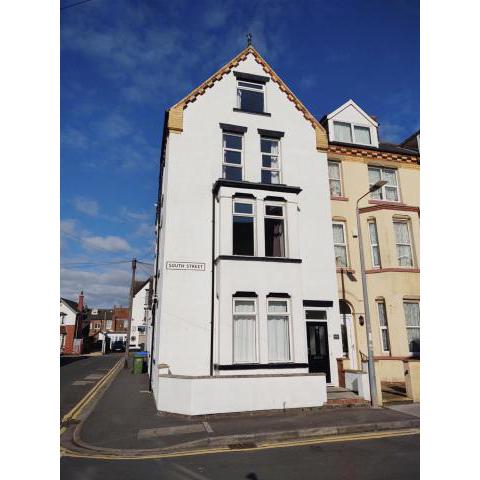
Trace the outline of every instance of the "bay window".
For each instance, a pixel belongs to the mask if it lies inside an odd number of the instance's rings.
[[[384,300],[377,302],[377,306],[379,322],[380,327],[381,339],[381,343],[383,352],[390,352],[390,348],[388,326],[386,307]]]
[[[268,300],[267,315],[268,337],[268,358],[269,362],[275,362],[290,361],[290,349],[289,328],[290,320],[289,301],[277,299],[278,300]]]
[[[407,337],[409,352],[413,354],[420,354],[420,317],[419,302],[411,302],[405,301],[403,302],[405,316],[407,333]]]
[[[249,363],[256,362],[256,333],[257,311],[255,299],[243,299],[239,298],[233,300],[233,359],[234,363]]]
[[[284,205],[274,204],[266,204],[265,207],[264,223],[265,243],[265,255],[271,257],[286,257],[285,246],[285,217],[284,219],[285,210]]]
[[[380,249],[379,251],[378,234],[377,229],[375,221],[369,221],[368,226],[369,226],[370,240],[371,246],[372,264],[373,268],[381,268]]]
[[[254,204],[250,202],[242,201],[233,201],[233,255],[255,255],[255,217]]]
[[[398,265],[402,267],[413,267],[413,260],[411,240],[410,233],[409,222],[404,220],[394,220],[393,224],[395,233],[396,243],[397,256],[398,260]]]

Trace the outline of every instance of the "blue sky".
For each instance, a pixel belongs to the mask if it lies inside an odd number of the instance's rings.
[[[246,46],[246,33],[252,32],[255,47],[313,114],[321,117],[352,97],[364,110],[378,118],[382,140],[400,141],[419,128],[419,2],[415,0],[276,1],[216,0],[93,0],[61,11],[61,295],[75,299],[80,289],[85,291],[87,304],[96,307],[127,304],[130,274],[127,262],[92,266],[88,263],[126,262],[134,256],[148,263],[153,263],[154,233],[154,207],[158,183],[159,159],[164,111],[213,73]],[[150,268],[142,264],[136,275],[146,279]],[[75,4],[77,0],[62,0],[61,7]]]

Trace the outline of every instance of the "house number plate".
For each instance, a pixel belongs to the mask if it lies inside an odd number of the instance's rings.
[[[179,270],[200,271],[205,271],[205,263],[185,262],[181,262],[167,261],[166,264],[166,269],[171,270]]]

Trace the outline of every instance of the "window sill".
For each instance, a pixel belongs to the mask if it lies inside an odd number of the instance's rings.
[[[285,257],[261,257],[257,256],[235,255],[221,255],[216,258],[215,263],[218,263],[219,260],[235,260],[254,261],[267,262],[290,263],[302,263],[302,259],[289,258]]]
[[[279,362],[277,363],[269,363],[265,364],[255,363],[238,363],[226,365],[215,365],[216,370],[243,370],[266,369],[285,369],[308,368],[308,363]]]
[[[386,204],[387,205],[394,205],[405,206],[407,205],[399,201],[380,200],[375,200],[369,199],[369,204],[380,205]]]
[[[391,272],[397,272],[416,273],[420,273],[420,269],[418,268],[411,267],[409,268],[405,268],[399,267],[397,268],[379,268],[366,270],[367,275],[368,274],[378,273]]]
[[[349,199],[348,197],[338,196],[332,196],[331,194],[330,198],[331,200],[340,201],[348,201]]]
[[[238,108],[233,108],[234,113],[235,112],[252,114],[266,116],[271,117],[271,114],[266,112],[258,112],[246,110]]]

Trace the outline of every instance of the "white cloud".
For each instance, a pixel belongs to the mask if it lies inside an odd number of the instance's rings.
[[[101,250],[114,252],[119,251],[129,251],[133,249],[126,240],[120,237],[116,236],[107,236],[103,237],[99,236],[90,236],[82,239],[83,245],[86,249],[91,250]]]
[[[97,201],[83,197],[75,197],[72,202],[74,207],[78,212],[83,213],[89,216],[96,217],[99,213],[99,206]]]
[[[90,307],[111,307],[114,305],[127,305],[130,285],[130,268],[128,264],[123,267],[117,267],[100,271],[92,271],[62,268],[61,271],[61,296],[76,300],[80,291],[83,289],[86,303]]]
[[[98,126],[101,131],[102,136],[104,137],[116,139],[127,135],[132,132],[133,129],[130,123],[125,117],[120,114],[116,113],[112,113],[98,122]]]
[[[133,211],[124,206],[120,208],[120,215],[124,218],[130,220],[141,221],[145,221],[152,217],[154,213],[140,212]]]

